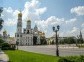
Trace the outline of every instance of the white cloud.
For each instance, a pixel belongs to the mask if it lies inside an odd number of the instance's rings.
[[[64,37],[69,36],[67,37],[73,36],[77,37],[78,34],[79,36],[79,30],[80,32],[79,28],[75,27],[72,28],[72,29],[65,32],[61,32],[58,34],[62,37]]]
[[[78,19],[75,18],[71,19],[67,21],[66,20],[66,24],[71,23],[73,23],[77,21],[77,20]]]
[[[36,14],[39,15],[44,13],[47,9],[45,6],[44,8],[42,8],[36,9]]]
[[[38,0],[33,0],[29,2],[26,2],[24,6],[24,10],[22,11],[23,15],[23,20],[25,20],[29,18],[30,19],[33,21],[38,20],[40,20],[40,15],[42,15],[45,11],[46,13],[47,8],[45,7],[39,8],[40,3],[39,2]]]
[[[71,13],[74,13],[78,15],[84,15],[84,6],[77,6],[79,7],[75,7],[71,9]]]
[[[23,17],[22,16],[23,21],[26,21],[28,18],[32,20],[33,23],[35,20],[40,20],[40,15],[44,13],[47,9],[46,7],[40,8],[39,7],[40,4],[38,0],[31,0],[33,1],[27,2],[25,3],[24,8],[22,11]],[[5,24],[3,25],[10,26],[14,26],[15,25],[17,21],[17,17],[19,12],[19,10],[14,10],[10,7],[6,8],[4,8],[3,15],[2,13],[4,21]]]
[[[15,19],[8,19],[8,20],[4,22],[4,25],[8,26],[12,26],[16,24],[17,22],[16,23]],[[11,20],[12,20],[12,21],[11,22]]]
[[[46,34],[48,32],[48,28],[51,26],[52,27],[53,26],[60,25],[61,27],[64,26],[63,28],[67,27],[65,26],[70,26],[74,24],[72,23],[74,23],[78,20],[75,18],[67,20],[66,20],[63,18],[58,18],[54,16],[52,16],[50,17],[45,20],[43,20],[35,21],[35,23],[39,26],[40,30],[44,31]],[[73,32],[75,31],[75,28],[72,29],[74,30],[70,32]],[[62,33],[61,33],[60,35],[66,35]],[[48,35],[48,36],[52,34],[51,33],[49,34]]]
[[[4,21],[4,25],[7,26],[14,26],[16,24],[17,20],[17,14],[20,12],[18,10],[14,10],[10,7],[6,8],[4,8],[3,11],[2,15],[4,15],[2,17]]]
[[[44,27],[48,27],[49,25],[53,25],[58,24],[56,25],[64,23],[64,18],[57,18],[54,16],[52,16],[50,17],[45,20],[36,21],[34,22],[38,25],[42,25]]]
[[[80,30],[79,29],[75,27],[74,26],[70,32],[71,34],[75,33],[73,34],[78,33],[76,32]]]
[[[84,27],[84,23],[82,23],[81,27]]]

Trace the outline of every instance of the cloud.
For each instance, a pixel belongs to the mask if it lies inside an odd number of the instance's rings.
[[[39,6],[40,4],[38,0],[33,0],[29,2],[27,2],[25,3],[24,8],[22,11],[23,17],[22,16],[23,22],[26,21],[28,20],[26,19],[31,19],[33,23],[35,20],[40,20],[40,15],[42,15],[45,11],[46,13],[47,8],[45,7],[40,8]],[[19,10],[14,10],[10,7],[6,8],[4,8],[4,10],[2,14],[4,16],[2,16],[4,20],[4,25],[9,26],[14,26],[15,25],[17,21],[17,17],[19,12]]]
[[[61,32],[58,34],[62,37],[66,37],[67,36],[68,37],[73,36],[77,37],[78,34],[79,36],[79,30],[80,32],[79,28],[75,27],[72,27],[72,29],[65,32]]]
[[[84,6],[77,6],[79,7],[75,7],[71,9],[71,13],[74,13],[80,16],[80,15],[84,15]]]
[[[17,22],[16,23],[15,19],[8,19],[8,20],[4,22],[4,25],[8,26],[12,26],[16,24]],[[12,21],[11,22],[11,20],[12,20]]]
[[[51,16],[45,20],[36,21],[34,22],[38,25],[42,25],[44,27],[42,28],[47,27],[50,25],[60,24],[64,23],[64,18],[56,18],[55,16]]]
[[[68,24],[70,24],[71,22],[71,24],[77,21],[77,19],[75,18],[67,20],[66,20],[63,18],[58,18],[54,16],[51,16],[45,20],[35,21],[37,24],[37,25],[41,25],[42,23],[42,26],[46,26],[45,27],[49,25],[53,25],[51,26],[55,25]]]
[[[44,14],[47,10],[47,7],[44,7],[40,8],[39,6],[40,4],[38,0],[33,0],[29,2],[27,2],[25,3],[23,11],[22,10],[23,16],[23,20],[25,20],[29,18],[30,19],[34,22],[36,20],[40,20],[40,15]]]
[[[77,21],[77,20],[78,19],[75,18],[71,19],[67,21],[66,20],[66,24],[71,23],[73,23]]]
[[[72,25],[73,26],[75,22],[76,24],[77,19],[75,18],[67,20],[63,19],[65,18],[60,18],[53,16],[51,16],[45,20],[43,20],[35,21],[35,22],[38,26],[40,29],[41,30],[45,32],[46,33],[50,30],[48,28],[53,26],[60,25],[61,27],[62,28],[64,29],[67,25],[67,29],[69,25],[70,27]],[[60,34],[63,35],[63,33]],[[62,27],[63,26],[65,27]],[[51,34],[51,33],[50,32],[50,34]]]
[[[45,32],[46,34],[48,31],[49,26],[58,25],[59,24],[60,26],[63,22],[64,24],[64,19],[62,18],[60,19],[55,17],[55,16],[51,16],[45,20],[39,20],[35,21],[35,22],[40,29],[41,30]]]
[[[84,27],[84,23],[82,23],[81,27]]]
[[[36,9],[36,14],[39,15],[44,13],[47,9],[45,6],[44,8],[42,8]]]
[[[75,34],[76,32],[76,35],[79,30],[79,28],[75,27],[73,27],[71,31],[68,32],[71,34]]]
[[[14,26],[16,24],[17,20],[17,14],[20,12],[18,10],[14,10],[10,7],[6,8],[4,8],[3,11],[2,15],[4,15],[2,17],[4,21],[4,25],[7,26]]]

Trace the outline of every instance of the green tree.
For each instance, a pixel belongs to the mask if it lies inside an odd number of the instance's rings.
[[[3,43],[1,49],[4,50],[9,50],[11,46],[11,45],[7,43]]]
[[[4,43],[4,39],[3,41],[0,37],[0,46]]]
[[[40,40],[41,41],[41,45],[43,45],[47,44],[46,38],[45,37],[41,37]]]
[[[68,44],[72,44],[76,43],[75,39],[72,37],[68,37]]]
[[[54,39],[51,43],[51,44],[55,44]]]
[[[67,37],[61,40],[60,41],[61,44],[72,44],[76,43],[76,39],[75,41],[74,37]]]
[[[3,7],[0,7],[0,32],[3,26],[3,19],[1,18],[1,14],[3,11]]]

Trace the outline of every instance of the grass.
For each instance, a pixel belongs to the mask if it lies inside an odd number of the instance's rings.
[[[58,62],[59,58],[54,56],[47,55],[35,53],[23,51],[19,50],[14,50],[16,51],[12,50],[6,50],[8,51],[4,51],[9,57],[10,62]]]

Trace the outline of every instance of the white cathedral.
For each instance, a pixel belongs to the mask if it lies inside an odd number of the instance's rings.
[[[17,30],[15,34],[15,39],[17,43],[18,41],[18,45],[23,46],[27,46],[36,44],[40,44],[41,42],[40,41],[40,37],[38,29],[36,25],[35,26],[33,30],[31,27],[31,20],[28,19],[27,21],[26,28],[25,27],[22,32],[22,28],[22,14],[21,11],[18,15],[17,28]]]

